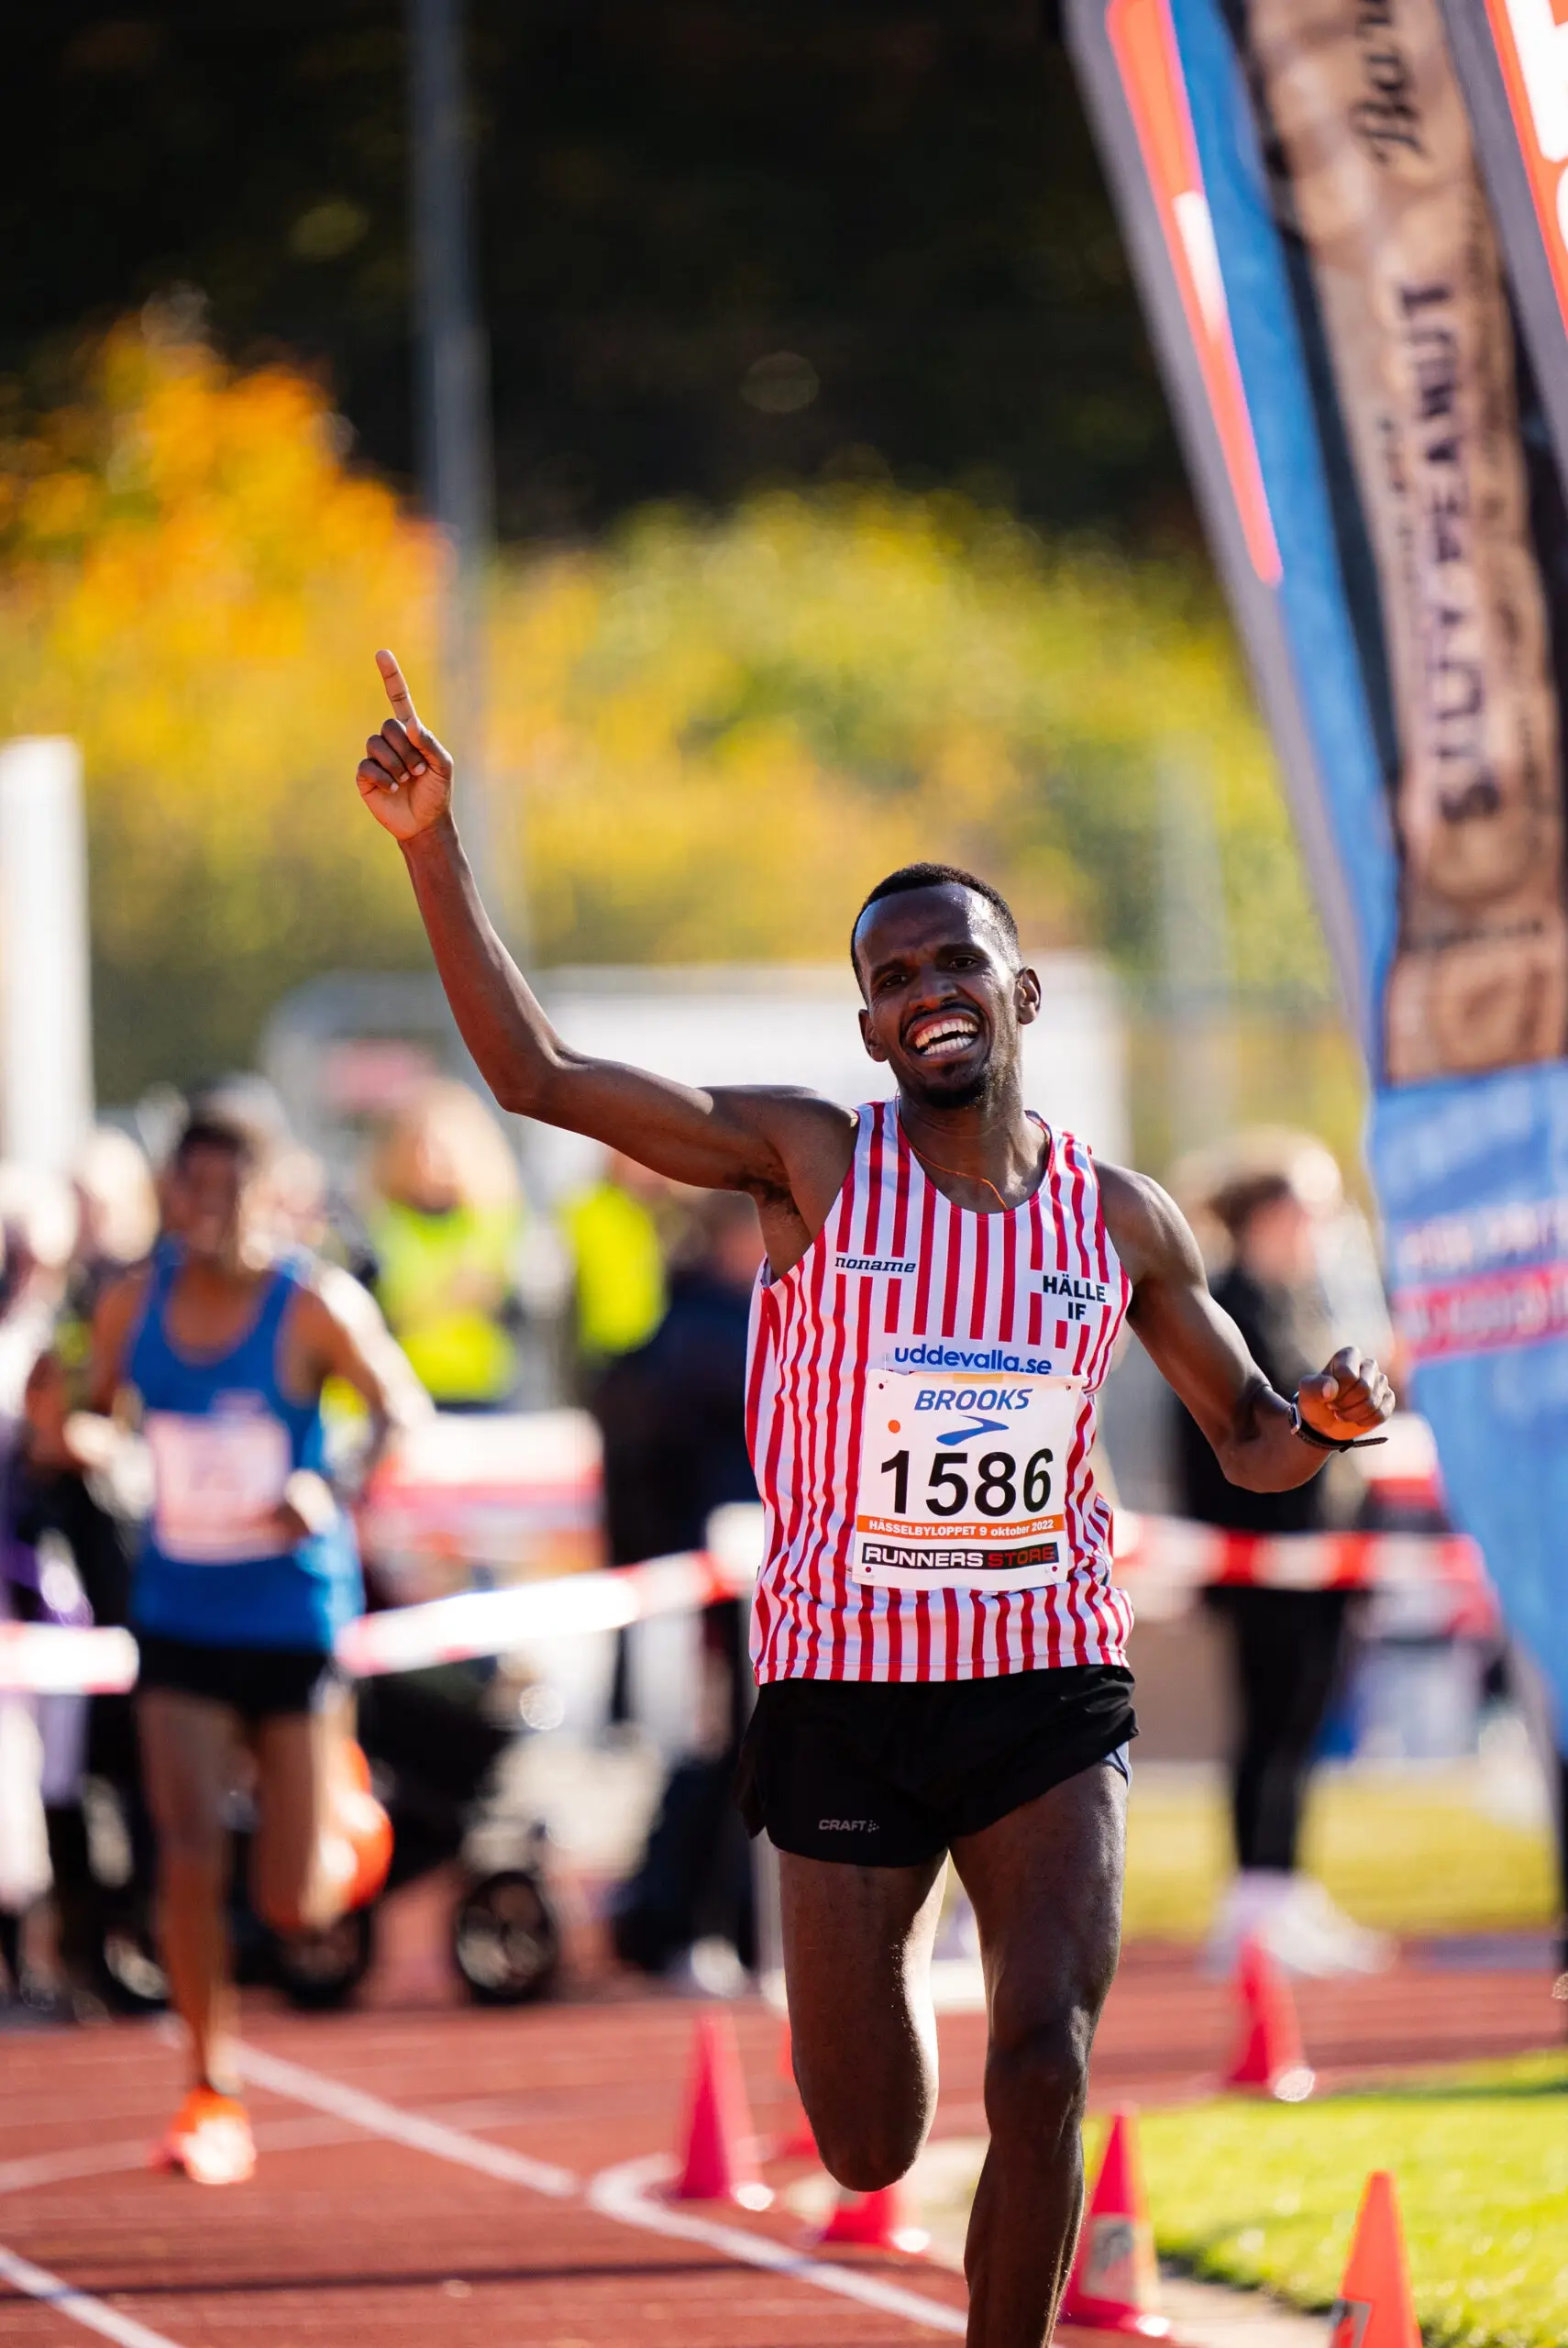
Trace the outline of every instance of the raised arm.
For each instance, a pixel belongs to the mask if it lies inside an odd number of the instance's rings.
[[[418,717],[395,659],[383,650],[375,657],[394,714],[369,741],[356,778],[370,812],[400,842],[441,980],[463,1038],[499,1103],[510,1111],[593,1136],[675,1180],[711,1188],[746,1190],[762,1202],[790,1201],[808,1237],[819,1228],[845,1177],[853,1146],[854,1120],[847,1113],[810,1094],[762,1088],[698,1090],[634,1069],[577,1054],[558,1035],[489,921],[450,813],[453,760]]]
[[[1309,1434],[1297,1433],[1289,1401],[1276,1393],[1253,1360],[1233,1320],[1212,1300],[1194,1235],[1175,1203],[1156,1183],[1125,1169],[1106,1166],[1099,1170],[1107,1227],[1133,1289],[1128,1317],[1151,1357],[1206,1434],[1230,1482],[1258,1492],[1290,1490],[1309,1480],[1338,1445],[1375,1435],[1393,1410],[1392,1390],[1376,1362],[1349,1346],[1335,1354],[1323,1371],[1300,1381],[1298,1408]],[[1323,1438],[1322,1448],[1311,1444],[1311,1432]]]

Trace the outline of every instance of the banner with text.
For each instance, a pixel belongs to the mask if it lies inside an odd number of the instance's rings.
[[[1119,203],[1184,445],[1273,732],[1333,951],[1375,1086],[1371,1153],[1386,1220],[1394,1304],[1459,1519],[1481,1542],[1510,1619],[1551,1678],[1568,1735],[1568,866],[1564,859],[1563,693],[1568,651],[1568,37],[1550,0],[1068,0],[1068,35]]]

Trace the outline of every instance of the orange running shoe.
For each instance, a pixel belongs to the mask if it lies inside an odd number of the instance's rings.
[[[154,2149],[151,2165],[167,2170],[181,2170],[196,2183],[215,2186],[248,2182],[255,2172],[255,2148],[248,2118],[241,2101],[202,2085],[190,2089],[161,2143]]]

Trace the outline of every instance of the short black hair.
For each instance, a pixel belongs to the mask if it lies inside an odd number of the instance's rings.
[[[886,899],[903,893],[949,885],[959,885],[982,898],[992,908],[1008,940],[1016,952],[1019,947],[1019,933],[1012,909],[996,888],[969,870],[946,863],[922,861],[901,867],[880,880],[867,894],[855,916],[850,939],[852,965],[855,961],[855,942],[860,921],[870,907]]]
[[[242,1174],[249,1175],[260,1163],[261,1153],[255,1135],[241,1122],[215,1113],[199,1110],[188,1118],[173,1148],[171,1162],[176,1169],[182,1170],[194,1151],[204,1149],[226,1152],[235,1158]]]
[[[1241,1243],[1251,1222],[1260,1213],[1298,1194],[1289,1176],[1282,1170],[1267,1169],[1240,1175],[1222,1186],[1209,1202],[1211,1211],[1234,1246]]]

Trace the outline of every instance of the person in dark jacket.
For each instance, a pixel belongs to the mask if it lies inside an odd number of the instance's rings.
[[[1237,1873],[1209,1945],[1211,1962],[1228,1968],[1244,1938],[1256,1933],[1293,1970],[1312,1974],[1380,1970],[1391,1954],[1385,1941],[1342,1914],[1320,1885],[1298,1872],[1301,1822],[1312,1758],[1342,1676],[1352,1600],[1344,1590],[1224,1586],[1206,1592],[1208,1603],[1225,1622],[1239,1713],[1230,1786]],[[1315,1216],[1286,1171],[1258,1171],[1234,1179],[1209,1202],[1231,1247],[1229,1267],[1210,1281],[1215,1299],[1233,1318],[1253,1357],[1277,1391],[1290,1393],[1320,1357],[1330,1319],[1316,1268]],[[1253,1535],[1306,1534],[1343,1528],[1356,1511],[1359,1480],[1348,1461],[1336,1462],[1311,1482],[1284,1492],[1253,1492],[1227,1481],[1204,1434],[1180,1406],[1177,1458],[1184,1512],[1198,1522]]]
[[[757,1498],[745,1435],[745,1346],[751,1291],[763,1250],[756,1210],[743,1194],[715,1193],[699,1210],[698,1246],[671,1274],[668,1309],[650,1341],[617,1364],[613,1374],[635,1390],[640,1512],[645,1531],[656,1527],[660,1549],[701,1548],[710,1514],[722,1505]],[[700,1703],[690,1751],[672,1767],[639,1869],[615,1896],[612,1933],[622,1958],[647,1971],[693,1975],[694,1987],[710,1986],[691,1958],[699,1942],[727,1941],[745,1965],[754,1957],[750,1864],[745,1832],[730,1801],[730,1786],[753,1695],[741,1600],[728,1598],[703,1610]]]

